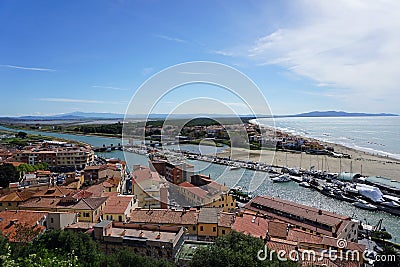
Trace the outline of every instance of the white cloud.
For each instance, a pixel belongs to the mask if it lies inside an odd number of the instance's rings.
[[[393,108],[397,107],[398,89],[400,82],[400,55],[399,51],[400,43],[400,2],[396,0],[364,1],[348,0],[324,1],[313,0],[309,1],[302,1],[297,13],[299,17],[291,25],[279,29],[257,40],[246,55],[262,64],[276,64],[287,68],[294,73],[308,78],[316,82],[317,86],[322,87],[326,86],[345,89],[345,100],[379,104],[386,108],[389,104]],[[376,101],[383,99],[388,102]]]
[[[71,103],[88,103],[99,104],[104,103],[104,101],[96,100],[79,99],[61,98],[39,98],[35,100],[49,102],[54,102]]]
[[[0,65],[0,67],[15,69],[26,70],[34,71],[38,71],[53,72],[57,70],[46,68],[29,67],[20,66],[10,65]]]
[[[155,35],[155,37],[169,41],[171,41],[181,43],[188,43],[187,41],[179,38],[169,36],[165,35]]]
[[[108,86],[96,85],[91,86],[94,88],[98,88],[107,89],[121,91],[127,91],[128,89],[117,87]]]

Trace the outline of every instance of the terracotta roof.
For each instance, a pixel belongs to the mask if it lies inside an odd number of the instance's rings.
[[[67,188],[67,187],[58,186],[54,186],[38,192],[33,196],[36,197],[62,197],[67,196],[72,194],[77,191],[76,190]]]
[[[231,228],[234,223],[235,219],[235,214],[232,213],[220,212],[218,218],[218,226],[222,227],[226,227]]]
[[[106,169],[107,166],[105,164],[103,165],[98,165],[90,166],[86,166],[84,170],[83,171],[98,170],[102,170]]]
[[[91,197],[93,194],[93,193],[87,190],[81,190],[72,195],[73,198],[79,199]]]
[[[133,196],[124,196],[120,195],[116,196],[114,195],[110,195],[107,200],[105,206],[103,209],[103,214],[123,214],[127,209],[130,204],[131,201],[133,201]]]
[[[149,210],[139,209],[140,210],[135,210],[131,212],[130,218],[130,222],[139,223],[167,224],[186,225],[193,225],[197,224],[199,211],[195,210],[181,211],[176,210],[164,209],[153,209]]]
[[[74,205],[73,209],[80,210],[94,210],[100,207],[108,198],[109,197],[90,197],[86,199],[82,199],[75,205]]]
[[[278,221],[270,221],[268,227],[268,233],[270,236],[282,238],[286,238],[287,232],[287,223]]]
[[[19,208],[24,209],[39,209],[52,210],[56,209],[60,207],[64,208],[66,207],[65,203],[63,206],[59,206],[60,198],[33,198],[21,204],[20,203]],[[72,203],[68,206],[72,207],[74,203]]]
[[[208,192],[203,189],[199,187],[183,187],[185,191],[186,190],[192,193],[201,198],[205,198],[207,196]]]
[[[334,225],[337,229],[339,227],[343,220],[350,220],[350,217],[340,215],[308,206],[277,198],[271,197],[261,196],[257,196],[248,203],[245,207],[247,209],[261,211],[259,212],[264,213],[264,210],[256,208],[258,205],[266,207],[269,209],[273,209],[294,215],[293,218],[297,216],[301,218],[307,219],[311,221],[317,221],[333,227]]]
[[[23,202],[27,200],[33,196],[36,192],[32,190],[28,190],[26,189],[24,190],[11,192],[7,194],[0,197],[0,201],[5,202]]]
[[[265,238],[268,230],[268,220],[261,217],[257,217],[253,215],[247,214],[243,214],[243,216],[237,216],[233,225],[232,224],[232,229],[238,232],[240,232],[251,235],[258,238],[260,237]]]
[[[188,182],[183,182],[179,184],[179,186],[184,187],[194,187],[196,186]]]
[[[139,166],[132,172],[133,182],[138,183],[150,179],[154,180],[161,181],[161,179],[159,176],[158,172],[152,171],[151,172],[150,168],[143,166]]]
[[[93,197],[101,197],[103,194],[103,190],[104,188],[102,183],[94,185],[93,185],[87,188],[86,187],[86,191],[91,192]]]
[[[43,221],[48,213],[47,212],[29,211],[19,210],[17,211],[0,211],[0,231],[4,236],[8,237],[9,241],[14,242],[20,241],[15,239],[19,237],[17,237],[18,225],[27,226],[32,230],[37,231],[39,234],[45,230],[45,227],[36,223]]]

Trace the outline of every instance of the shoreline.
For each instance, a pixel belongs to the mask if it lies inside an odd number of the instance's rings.
[[[234,148],[235,149],[228,148],[222,152],[218,153],[218,156],[225,157],[232,155],[233,159],[257,161],[268,164],[285,166],[291,168],[297,168],[310,169],[312,165],[317,170],[322,170],[330,172],[348,172],[359,173],[365,176],[380,176],[395,180],[400,181],[400,159],[388,156],[372,153],[340,144],[325,141],[313,138],[280,131],[291,136],[298,136],[304,139],[317,141],[324,146],[329,146],[333,147],[335,152],[351,155],[351,159],[343,158],[339,158],[323,155],[306,154],[305,152],[295,151],[291,152],[287,151],[255,150],[251,150]],[[261,125],[260,126],[277,132],[278,129]],[[255,124],[253,121],[249,123]]]
[[[257,122],[257,118],[249,121],[250,124],[256,125],[262,128],[268,129],[276,132],[278,131],[286,134],[290,136],[297,136],[303,138],[303,139],[312,140],[319,142],[319,143],[331,146],[336,145],[347,148],[348,149],[352,149],[358,151],[365,152],[369,154],[377,156],[381,156],[385,158],[389,158],[398,161],[400,160],[400,154],[395,154],[391,152],[387,152],[382,150],[378,150],[371,148],[367,147],[353,146],[341,143],[334,143],[334,142],[323,139],[313,137],[300,134],[291,133],[281,129],[274,127],[275,126],[264,125]]]

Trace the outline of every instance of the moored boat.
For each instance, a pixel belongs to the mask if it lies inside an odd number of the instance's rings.
[[[362,200],[360,200],[352,204],[354,205],[354,206],[362,209],[371,210],[376,210],[377,208],[377,206],[371,204],[366,201]]]

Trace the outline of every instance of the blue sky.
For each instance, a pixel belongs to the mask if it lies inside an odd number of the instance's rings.
[[[131,1],[115,0],[79,1],[26,1],[2,0],[0,4],[0,74],[1,105],[0,115],[49,115],[76,111],[124,113],[135,90],[152,75],[172,65],[192,61],[213,61],[229,65],[241,71],[256,83],[269,103],[273,114],[288,114],[319,110],[341,110],[359,112],[383,112],[400,113],[398,102],[399,97],[400,41],[400,5],[398,1],[312,1]],[[181,89],[178,94],[167,96],[163,104],[156,111],[168,113],[172,105],[197,96],[199,92],[230,103],[239,104],[240,100],[210,86],[197,86],[190,90]],[[185,112],[219,112],[199,105]]]

